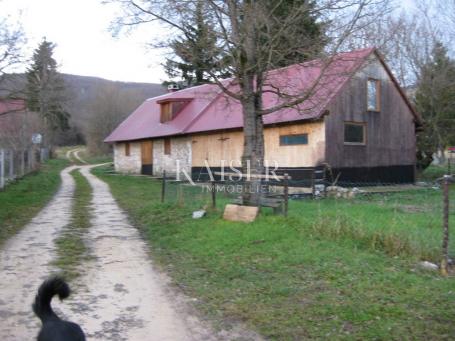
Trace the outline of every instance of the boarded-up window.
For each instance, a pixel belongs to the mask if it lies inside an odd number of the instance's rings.
[[[161,113],[160,122],[163,123],[172,120],[172,103],[170,102],[166,102],[168,103],[162,103],[161,106]]]
[[[381,84],[379,80],[375,79],[368,79],[367,84],[367,109],[370,111],[380,111],[380,96],[381,98],[380,91],[381,93],[380,84]]]
[[[164,154],[166,155],[170,155],[171,153],[171,139],[168,138],[164,140]]]
[[[130,144],[131,143],[127,142],[125,144],[125,156],[130,156]]]
[[[308,134],[304,133],[306,134],[285,135],[280,136],[280,145],[295,145],[308,144]]]
[[[347,144],[365,144],[366,142],[366,127],[364,123],[360,123],[346,122],[344,125],[344,142]]]

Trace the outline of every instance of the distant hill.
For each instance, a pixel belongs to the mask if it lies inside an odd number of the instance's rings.
[[[97,77],[83,76],[68,74],[61,74],[69,91],[70,95],[74,96],[74,104],[81,104],[83,107],[85,103],[92,101],[98,88],[105,86],[113,85],[117,87],[122,91],[130,91],[143,98],[143,100],[164,94],[166,90],[161,84],[153,83],[143,83],[127,82],[113,81]]]
[[[64,135],[68,138],[65,143],[79,143],[83,142],[89,116],[94,115],[93,106],[96,101],[100,102],[100,96],[105,101],[110,101],[117,113],[113,113],[115,120],[120,121],[126,117],[138,106],[146,99],[164,94],[167,90],[160,84],[152,83],[142,83],[113,81],[97,77],[75,75],[69,74],[62,74],[68,96],[67,109],[71,115],[71,130]],[[0,97],[6,96],[12,91],[14,97],[23,98],[23,92],[26,82],[25,74],[12,74],[1,77]],[[118,101],[110,100],[114,94],[116,100],[120,99],[121,106]],[[104,94],[111,95],[108,99]]]
[[[74,140],[78,140],[77,136],[85,136],[84,139],[88,143],[86,134],[87,128],[87,123],[90,117],[95,114],[93,105],[103,99],[101,102],[110,101],[110,104],[105,104],[105,107],[112,107],[111,121],[112,120],[118,123],[125,118],[146,99],[164,94],[167,90],[160,84],[152,83],[141,83],[112,81],[101,78],[66,74],[62,74],[68,94],[69,100],[67,104],[71,116],[72,136],[68,136],[67,144]],[[101,141],[96,142],[101,144]]]

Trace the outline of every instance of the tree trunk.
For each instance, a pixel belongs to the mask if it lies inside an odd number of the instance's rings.
[[[259,206],[262,190],[261,179],[256,177],[249,177],[250,174],[263,174],[264,168],[264,148],[263,125],[262,116],[257,113],[262,109],[262,102],[261,95],[254,91],[254,78],[252,75],[249,80],[244,79],[243,86],[243,90],[244,98],[242,102],[244,130],[244,146],[242,158],[242,165],[243,173],[248,176],[244,179],[243,192],[242,197],[244,205]]]

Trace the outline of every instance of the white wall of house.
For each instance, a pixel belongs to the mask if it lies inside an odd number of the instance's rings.
[[[130,155],[127,157],[126,152],[125,143],[115,143],[114,148],[114,166],[116,172],[125,173],[130,173],[141,174],[141,146],[140,142],[130,142]]]
[[[189,137],[179,137],[175,138],[171,138],[171,152],[168,156],[164,152],[164,139],[154,140],[153,151],[153,173],[158,176],[162,174],[164,169],[168,175],[175,175],[177,171],[177,159],[179,162],[180,171],[185,170],[190,176],[191,172],[192,148],[192,139]]]

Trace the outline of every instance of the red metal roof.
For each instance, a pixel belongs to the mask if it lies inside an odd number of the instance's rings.
[[[23,100],[14,99],[10,99],[8,100],[0,100],[0,115],[5,114],[10,112],[14,112],[21,111],[25,110],[25,101]]]
[[[243,127],[242,109],[241,104],[236,100],[224,94],[218,86],[213,84],[207,84],[170,93],[147,100],[140,106],[106,138],[105,142],[125,141],[219,130],[239,128]],[[295,107],[286,108],[264,116],[264,125],[304,120],[312,120],[321,118],[330,102],[354,73],[376,49],[372,48],[337,54],[329,64],[321,60],[316,60],[271,71],[267,74],[267,82],[287,94],[300,94],[306,91],[309,92],[314,87],[308,99]],[[160,123],[160,103],[168,101],[193,98],[172,121]],[[263,96],[264,108],[269,108],[279,104],[281,100],[277,95],[266,91]],[[233,80],[226,80],[223,84],[233,91],[238,90],[235,85],[229,85]]]

